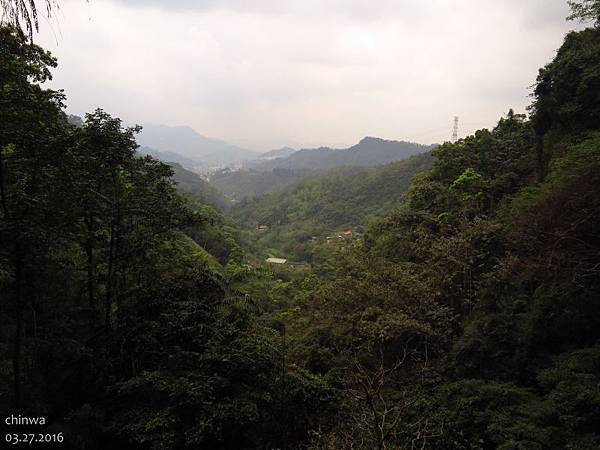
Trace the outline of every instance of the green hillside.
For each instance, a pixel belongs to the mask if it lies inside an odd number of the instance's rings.
[[[334,378],[341,371],[347,384],[340,391],[343,418],[319,438],[320,448],[333,449],[347,442],[370,442],[357,448],[414,448],[415,436],[428,435],[426,449],[600,449],[600,132],[600,28],[569,33],[553,62],[541,69],[536,84],[530,118],[510,111],[493,130],[481,130],[455,143],[447,143],[434,150],[435,161],[431,170],[415,179],[404,206],[370,226],[362,244],[348,248],[338,262],[335,276],[298,294],[289,304],[297,309],[286,321],[295,359],[308,369]]]
[[[276,168],[270,171],[266,171],[262,172],[250,169],[246,170],[233,171],[228,169],[217,172],[210,177],[210,184],[220,191],[225,196],[234,201],[238,201],[248,197],[252,197],[272,192],[278,191],[299,181],[319,173],[319,171],[306,169],[298,170],[278,169]]]
[[[432,163],[432,155],[427,153],[404,160],[375,168],[341,168],[296,184],[281,192],[267,194],[251,199],[244,199],[231,210],[232,216],[243,226],[251,230],[257,240],[259,248],[275,249],[284,255],[298,259],[310,259],[309,242],[314,236],[323,239],[328,235],[342,229],[366,225],[370,217],[382,216],[400,205],[413,177],[417,174],[428,169]],[[256,230],[260,224],[268,225],[270,229],[266,232]]]

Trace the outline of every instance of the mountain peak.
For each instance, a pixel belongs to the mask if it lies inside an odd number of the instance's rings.
[[[243,160],[257,157],[258,153],[228,143],[220,140],[206,137],[201,135],[192,128],[185,125],[174,126],[146,124],[137,138],[137,142],[141,145],[155,149],[161,152],[175,153],[209,166],[222,166],[239,162]]]
[[[323,170],[344,166],[366,167],[384,164],[404,159],[430,150],[434,147],[402,141],[387,140],[370,136],[366,136],[357,144],[346,149],[335,149],[324,147],[316,149],[304,149],[293,153],[287,157],[273,158],[269,161],[263,161],[246,163],[247,166],[258,170],[269,171],[275,168],[282,168],[300,170],[317,168]]]
[[[373,144],[378,144],[387,143],[398,142],[396,141],[383,139],[381,138],[369,136],[366,136],[360,140],[358,144],[358,145]]]

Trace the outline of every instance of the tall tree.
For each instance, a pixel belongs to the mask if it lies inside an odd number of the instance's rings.
[[[63,93],[42,88],[39,84],[51,78],[50,69],[57,64],[49,53],[37,46],[26,42],[24,37],[12,27],[1,27],[0,32],[0,128],[0,202],[2,206],[0,216],[0,249],[9,262],[12,275],[4,287],[9,304],[16,318],[13,359],[15,402],[19,404],[21,396],[21,363],[24,329],[24,312],[26,308],[35,311],[34,297],[31,292],[32,285],[44,265],[40,259],[48,246],[58,214],[53,214],[52,197],[55,186],[51,181],[57,169],[56,164],[66,140],[64,115],[61,110],[64,98]]]

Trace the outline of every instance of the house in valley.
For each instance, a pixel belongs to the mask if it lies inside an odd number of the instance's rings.
[[[266,262],[272,264],[285,264],[287,263],[287,259],[277,258],[271,257],[266,259]]]

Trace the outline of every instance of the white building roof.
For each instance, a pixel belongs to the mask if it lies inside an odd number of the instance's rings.
[[[287,261],[287,259],[277,258],[268,258],[265,260],[269,263],[280,264],[285,264]]]

